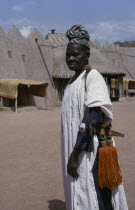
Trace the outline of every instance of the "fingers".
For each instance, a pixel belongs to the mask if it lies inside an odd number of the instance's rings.
[[[79,173],[78,175],[77,169],[75,169],[74,174],[74,178],[78,178],[79,177]]]
[[[76,168],[71,168],[67,167],[67,173],[74,178],[78,178],[79,176],[79,175]]]

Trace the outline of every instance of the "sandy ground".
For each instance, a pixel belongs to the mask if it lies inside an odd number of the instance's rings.
[[[65,210],[65,206],[63,193],[61,169],[60,148],[60,108],[56,108],[46,111],[42,111],[31,108],[27,108],[23,109],[20,109],[18,114],[7,110],[0,113],[0,210]],[[134,178],[135,174],[135,141],[134,137],[135,125],[135,99],[131,99],[117,103],[113,103],[114,114],[113,129],[117,130],[125,133],[125,138],[115,138],[118,149],[121,167],[123,174],[124,182],[129,208],[131,210],[135,210],[135,201],[134,197],[135,189],[135,182]]]

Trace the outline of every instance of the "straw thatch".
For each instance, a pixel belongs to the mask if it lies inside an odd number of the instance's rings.
[[[133,89],[135,89],[135,79],[129,79],[125,78],[123,81],[124,86],[124,90]]]
[[[94,68],[98,70],[101,74],[110,76],[113,75],[111,76],[118,75],[123,75],[123,76],[125,75],[123,71],[119,68],[110,62],[98,49],[91,48],[91,55],[89,61],[90,65]]]
[[[43,97],[46,96],[46,88],[48,87],[48,83],[44,82],[30,80],[14,79],[0,79],[0,96],[5,98],[12,99],[16,99],[18,95],[18,86],[21,85],[30,85],[30,91],[32,95],[39,96]],[[35,87],[36,85],[36,89]]]
[[[67,35],[61,34],[51,34],[51,33],[47,35],[47,37],[50,41],[52,45],[53,53],[53,78],[70,78],[72,77],[74,73],[68,69],[65,59],[67,46],[68,42],[68,40],[66,36]]]
[[[130,76],[129,78],[135,79],[135,48],[128,48],[120,47],[119,49],[123,63],[126,69],[126,70]]]

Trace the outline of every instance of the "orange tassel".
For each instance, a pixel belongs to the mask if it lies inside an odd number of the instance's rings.
[[[108,182],[106,187],[110,189],[112,189],[116,187],[122,183],[122,178],[120,168],[119,166],[117,153],[116,148],[113,146],[107,146],[106,151],[106,166],[107,180]]]
[[[122,182],[122,176],[119,164],[118,160],[118,156],[117,151],[115,146],[114,148],[113,144],[111,147],[113,159],[114,160],[115,172],[117,182],[117,186],[121,184]]]
[[[98,168],[98,176],[99,186],[102,188],[107,187],[105,188],[112,189],[116,187],[122,183],[122,177],[120,167],[118,161],[118,157],[116,147],[113,146],[112,140],[108,140],[106,141],[101,141],[102,148],[101,146],[98,151],[99,155]],[[101,132],[103,135],[103,130]]]
[[[99,154],[99,158],[98,167],[98,177],[99,185],[102,189],[105,185],[106,186],[107,177],[106,168],[106,163],[105,165],[106,161],[106,157],[105,153],[106,147],[102,148],[99,148],[99,152],[98,150]],[[101,160],[103,161],[100,161]]]

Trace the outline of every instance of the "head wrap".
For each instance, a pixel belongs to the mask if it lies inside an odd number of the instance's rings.
[[[67,30],[66,35],[68,37],[69,41],[69,43],[75,43],[86,46],[86,47],[90,48],[89,43],[90,37],[88,32],[84,26],[80,25],[75,25],[73,26],[69,29]]]

